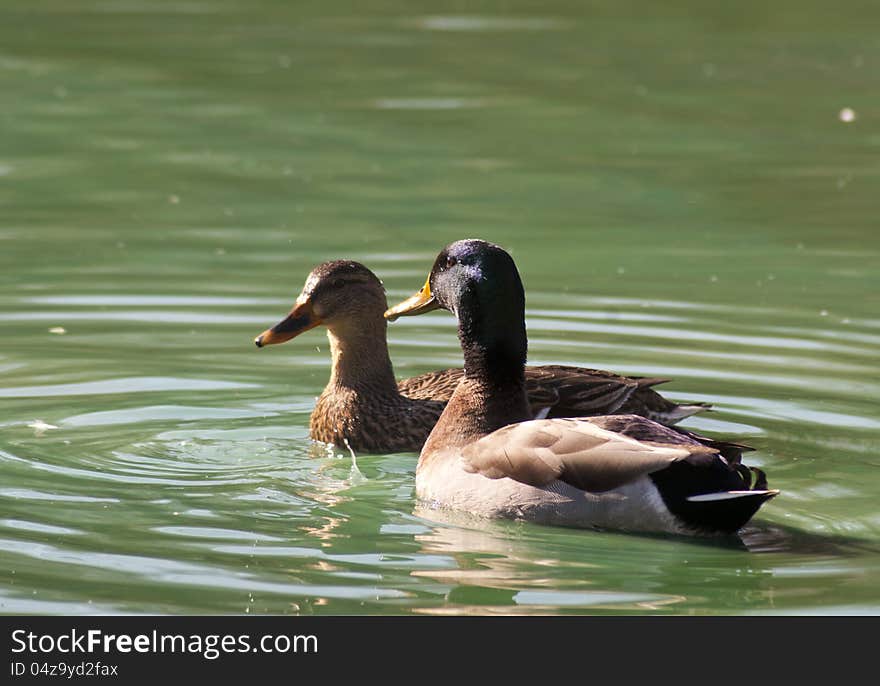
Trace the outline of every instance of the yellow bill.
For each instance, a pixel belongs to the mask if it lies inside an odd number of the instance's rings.
[[[402,316],[415,316],[441,308],[441,306],[431,292],[430,285],[430,275],[424,285],[418,292],[397,305],[386,310],[383,316],[391,322]]]

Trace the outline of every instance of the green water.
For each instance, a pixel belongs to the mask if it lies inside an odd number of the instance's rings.
[[[426,2],[419,0],[349,3],[224,0],[3,0],[0,17],[0,613],[880,613],[880,241],[876,200],[880,175],[880,8],[869,3],[745,2],[711,8],[701,2]],[[270,350],[254,349],[252,338],[287,312],[310,268],[325,258],[361,259],[384,279],[392,301],[419,288],[438,249],[453,240],[476,235],[511,249],[527,286],[531,362],[577,364],[670,378],[668,397],[713,402],[717,412],[685,422],[689,428],[746,442],[781,495],[762,509],[738,544],[557,529],[513,522],[437,521],[414,508],[415,454],[358,457],[328,453],[307,439],[308,412],[328,377],[327,341],[318,330]],[[400,377],[460,362],[452,317],[440,313],[393,324],[391,353]]]

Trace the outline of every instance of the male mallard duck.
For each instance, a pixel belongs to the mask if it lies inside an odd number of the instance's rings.
[[[383,284],[367,267],[350,260],[325,262],[312,270],[289,316],[254,339],[258,347],[284,342],[320,324],[327,326],[332,360],[331,379],[318,399],[310,420],[310,434],[313,439],[366,452],[419,451],[463,375],[462,368],[431,372],[397,382],[389,356],[386,338],[387,323],[383,317],[387,304]],[[642,415],[670,424],[709,407],[703,404],[679,405],[668,401],[650,387],[664,380],[620,376],[609,372],[568,366],[551,365],[526,368],[525,374],[530,416],[564,417],[624,412]]]
[[[732,533],[742,527],[764,503],[779,491],[768,490],[763,472],[740,464],[741,446],[714,441],[631,414],[579,418],[535,419],[526,394],[525,362],[527,349],[523,286],[513,260],[502,248],[476,239],[454,242],[440,253],[422,290],[385,314],[388,319],[444,308],[455,314],[464,358],[464,375],[422,449],[416,471],[416,496],[431,505],[463,510],[476,515],[522,519],[551,524],[677,533]]]

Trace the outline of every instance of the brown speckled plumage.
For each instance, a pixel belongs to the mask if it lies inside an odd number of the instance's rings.
[[[348,445],[357,452],[381,453],[386,452],[407,452],[419,450],[439,417],[446,403],[422,399],[411,399],[399,393],[390,393],[385,389],[372,389],[366,385],[359,388],[327,387],[318,399],[310,419],[310,434],[313,439],[340,446]]]
[[[672,424],[687,416],[709,408],[706,404],[679,405],[668,400],[651,388],[669,380],[663,379],[621,376],[608,371],[561,365],[526,366],[525,376],[526,390],[534,415],[544,408],[549,410],[547,417],[569,417],[616,413],[637,414],[665,424]],[[456,368],[431,372],[397,382],[400,393],[411,399],[428,399],[444,403],[448,401],[463,375],[463,369]]]
[[[462,368],[433,371],[397,382],[388,353],[384,312],[387,306],[384,290],[378,278],[364,266],[348,260],[323,263],[312,271],[291,315],[303,330],[322,323],[328,330],[332,359],[331,378],[316,403],[310,419],[310,436],[316,440],[369,453],[420,451],[463,375]],[[638,414],[669,424],[707,408],[702,404],[676,405],[649,388],[662,380],[620,376],[606,371],[559,365],[526,367],[526,389],[533,416],[546,412],[547,417],[572,417],[622,412]],[[270,332],[284,329],[286,335],[278,343],[300,333],[289,325],[282,327],[291,317],[257,338],[258,345],[272,343]],[[303,307],[308,309],[308,318],[302,314]]]

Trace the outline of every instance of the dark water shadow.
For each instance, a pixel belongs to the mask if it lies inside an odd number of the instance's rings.
[[[819,534],[805,531],[801,529],[779,525],[753,525],[740,530],[737,534],[714,536],[692,536],[660,533],[636,532],[618,532],[622,535],[657,540],[669,540],[679,544],[684,543],[705,548],[724,549],[758,554],[779,553],[810,556],[854,556],[880,553],[880,546],[874,541],[868,539],[837,534]]]
[[[706,548],[722,549],[759,554],[778,553],[809,556],[852,557],[867,554],[880,554],[880,545],[870,539],[838,534],[820,534],[806,531],[791,526],[763,524],[751,524],[735,534],[712,536],[692,536],[660,533],[618,532],[624,535],[659,540],[670,540],[679,544],[684,543]]]
[[[824,534],[809,532],[795,527],[775,525],[751,526],[740,531],[739,537],[749,552],[758,553],[782,553],[802,555],[845,556],[855,556],[865,554],[880,554],[880,546],[877,541],[861,537],[838,534]]]
[[[862,537],[837,534],[822,534],[805,531],[796,527],[775,524],[753,523],[734,534],[711,536],[692,536],[679,534],[617,531],[599,529],[564,527],[527,522],[521,522],[539,528],[572,531],[583,531],[584,535],[596,532],[652,540],[666,540],[679,544],[686,544],[704,548],[746,552],[758,554],[781,553],[792,555],[840,557],[853,557],[865,554],[880,554],[880,545],[875,541]],[[473,529],[485,527],[487,522],[494,522],[473,515],[417,505],[413,513],[417,517],[436,523]]]

